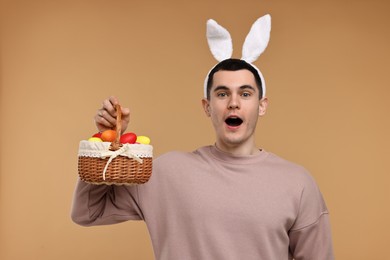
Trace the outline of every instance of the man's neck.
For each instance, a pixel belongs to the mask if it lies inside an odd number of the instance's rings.
[[[236,145],[227,145],[223,143],[219,142],[217,142],[216,145],[217,148],[222,151],[230,154],[236,156],[245,156],[254,155],[260,153],[260,151],[256,146],[255,144],[249,145],[242,145],[244,144]]]

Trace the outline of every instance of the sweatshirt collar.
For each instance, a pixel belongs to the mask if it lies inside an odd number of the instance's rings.
[[[225,152],[221,150],[214,144],[214,145],[209,146],[209,151],[214,158],[221,161],[232,164],[249,164],[261,161],[268,155],[268,152],[264,151],[263,149],[259,149],[260,152],[254,155],[244,155],[246,156],[235,155]]]

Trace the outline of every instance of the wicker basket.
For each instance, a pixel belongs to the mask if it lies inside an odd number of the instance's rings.
[[[95,184],[118,185],[134,185],[146,183],[150,179],[152,171],[152,153],[153,149],[151,145],[139,144],[120,144],[119,140],[121,132],[121,110],[119,105],[115,107],[117,111],[116,138],[112,143],[108,142],[91,142],[83,140],[79,143],[78,162],[78,172],[81,180],[85,182]]]

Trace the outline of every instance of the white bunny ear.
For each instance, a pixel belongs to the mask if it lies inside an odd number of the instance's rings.
[[[215,20],[209,19],[207,22],[207,30],[206,34],[209,47],[213,55],[217,61],[221,61],[226,59],[231,58],[233,52],[232,41],[230,34],[226,29],[219,25]]]
[[[253,62],[263,53],[267,46],[270,38],[271,24],[271,16],[268,14],[263,16],[257,20],[255,22],[252,26],[245,40],[242,51],[242,57],[241,59],[246,61],[249,63]]]

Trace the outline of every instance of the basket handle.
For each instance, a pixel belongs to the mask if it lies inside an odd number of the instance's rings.
[[[110,146],[110,150],[115,151],[119,149],[122,145],[120,142],[121,130],[121,120],[122,116],[121,107],[118,103],[117,105],[116,103],[115,108],[117,114],[116,121],[116,127],[115,125],[116,133],[116,137],[114,141],[113,140]]]

